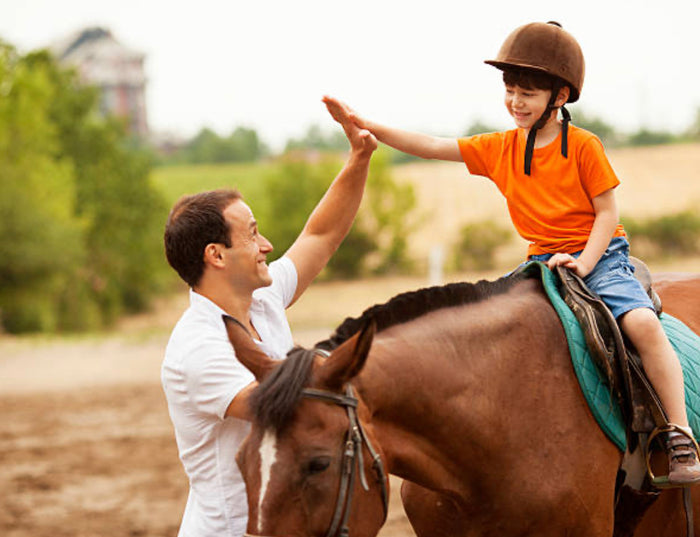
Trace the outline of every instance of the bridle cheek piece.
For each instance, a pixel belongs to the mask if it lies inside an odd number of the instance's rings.
[[[347,523],[351,509],[355,476],[359,469],[360,481],[364,490],[369,492],[369,486],[367,482],[364,470],[363,443],[372,458],[372,467],[381,486],[382,497],[384,512],[383,524],[386,520],[388,512],[388,499],[387,476],[380,456],[372,445],[357,417],[356,411],[358,403],[351,385],[347,383],[345,395],[309,388],[302,390],[302,396],[340,405],[346,408],[349,424],[343,451],[343,458],[341,462],[341,475],[335,511],[326,537],[347,537],[349,530]]]
[[[347,383],[345,395],[322,390],[307,388],[302,391],[302,396],[338,405],[345,407],[348,417],[349,424],[343,450],[341,465],[341,474],[335,511],[328,530],[326,537],[347,537],[349,533],[348,520],[352,505],[354,481],[359,468],[360,481],[364,490],[369,492],[369,486],[367,482],[364,470],[363,445],[366,447],[373,461],[372,465],[381,488],[384,513],[382,524],[386,521],[388,513],[388,501],[387,475],[380,456],[372,445],[357,417],[358,400],[351,385]],[[262,537],[262,536],[245,533],[243,537]]]

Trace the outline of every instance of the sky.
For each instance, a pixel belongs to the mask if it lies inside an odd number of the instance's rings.
[[[586,61],[586,75],[580,104],[570,107],[575,123],[577,109],[598,117],[622,131],[635,131],[642,128],[682,131],[692,123],[700,106],[699,31],[700,2],[696,0],[592,0],[580,1],[554,0],[431,0],[427,1],[363,0],[340,2],[333,0],[203,0],[184,2],[153,0],[0,0],[0,37],[24,52],[43,47],[89,25],[106,27],[122,44],[146,54],[148,123],[153,131],[190,137],[206,126],[225,136],[238,126],[253,127],[272,148],[281,148],[287,138],[301,136],[312,123],[328,131],[336,128],[320,100],[325,93],[346,101],[362,115],[388,125],[445,136],[460,136],[475,120],[502,129],[513,125],[503,105],[503,89],[499,72],[482,61],[495,57],[505,37],[515,28],[527,22],[556,20],[580,42]]]

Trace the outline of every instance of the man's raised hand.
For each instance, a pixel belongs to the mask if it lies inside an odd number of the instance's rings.
[[[354,112],[350,107],[338,100],[328,96],[324,96],[323,101],[333,119],[340,123],[344,130],[353,150],[363,152],[372,152],[376,149],[378,144],[376,139],[369,130],[367,130],[363,122]]]

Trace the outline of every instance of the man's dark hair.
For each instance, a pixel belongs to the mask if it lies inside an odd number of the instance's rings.
[[[231,248],[230,227],[224,218],[223,211],[233,202],[243,198],[237,190],[229,189],[219,189],[182,197],[172,208],[165,227],[164,240],[166,256],[169,263],[190,287],[197,285],[203,273],[204,267],[203,255],[205,247],[211,243],[219,243]]]
[[[511,86],[518,86],[525,89],[531,89],[548,90],[552,91],[561,87],[566,84],[563,80],[550,74],[532,69],[520,68],[505,68],[503,71],[503,80],[506,85]]]

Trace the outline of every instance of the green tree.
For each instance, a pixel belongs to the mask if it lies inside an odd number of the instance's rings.
[[[157,288],[165,269],[163,261],[161,231],[166,212],[162,199],[149,182],[150,156],[135,150],[120,121],[99,117],[96,89],[80,85],[76,73],[59,68],[47,52],[39,51],[20,57],[11,47],[3,46],[0,87],[5,95],[0,101],[0,155],[2,222],[0,232],[2,273],[10,276],[0,281],[0,300],[5,328],[13,332],[43,330],[73,330],[101,327],[113,320],[119,313],[144,308]]]
[[[695,210],[688,209],[680,212],[647,219],[639,219],[628,217],[622,219],[625,228],[632,238],[632,244],[638,256],[661,258],[676,255],[694,255],[700,252],[700,219]]]
[[[230,153],[234,162],[249,162],[259,160],[267,151],[266,147],[259,138],[257,132],[253,129],[242,127],[237,127],[227,139],[227,144],[230,149]]]
[[[380,272],[392,272],[405,271],[411,269],[411,261],[408,256],[408,235],[412,228],[411,218],[416,202],[411,184],[402,185],[394,181],[390,173],[390,163],[388,153],[381,150],[375,153],[371,162],[363,206],[348,235],[330,261],[325,272],[325,277],[355,277],[367,271]],[[260,214],[261,230],[275,247],[274,258],[282,255],[292,244],[304,226],[310,214],[322,197],[341,166],[337,159],[329,156],[316,163],[289,155],[281,159],[279,166],[264,178],[264,201],[253,209]]]
[[[460,236],[456,250],[456,265],[458,270],[468,269],[487,270],[495,267],[495,255],[498,249],[512,240],[511,230],[493,221],[485,221],[466,224],[460,230]]]
[[[268,150],[264,143],[260,139],[256,131],[245,127],[238,127],[226,138],[221,137],[209,128],[204,128],[195,136],[180,150],[171,157],[165,159],[166,162],[195,163],[251,162],[258,160],[266,154]]]
[[[497,132],[502,129],[498,129],[485,123],[480,120],[476,120],[466,129],[465,136],[471,136],[480,134],[493,132]]]
[[[370,210],[365,216],[363,223],[370,236],[376,240],[379,248],[379,254],[373,268],[373,272],[382,273],[409,272],[413,267],[413,263],[408,254],[408,238],[419,222],[414,218],[414,210],[416,206],[415,192],[411,184],[396,182],[391,173],[391,153],[381,147],[374,155],[371,162],[366,195]]]
[[[700,108],[696,108],[695,117],[693,122],[690,126],[687,132],[687,137],[693,140],[700,140]]]
[[[56,97],[56,89],[45,71],[33,69],[9,45],[0,44],[0,301],[1,320],[4,329],[13,332],[55,330],[61,327],[61,298],[66,296],[85,259],[85,250],[82,241],[84,226],[74,211],[76,185],[71,161],[60,156],[60,130],[50,121],[51,103]]]
[[[308,149],[323,151],[345,151],[349,149],[349,143],[343,133],[335,130],[329,133],[323,131],[319,125],[315,124],[309,126],[304,135],[299,138],[293,138],[288,140],[284,152]]]
[[[663,131],[653,131],[646,128],[643,128],[629,136],[627,143],[633,146],[643,146],[668,144],[677,141],[676,137],[671,133]]]
[[[576,109],[571,111],[572,119],[572,123],[579,127],[589,131],[596,135],[606,147],[612,147],[620,145],[621,141],[620,136],[617,132],[614,127],[597,116],[591,115],[580,109]]]
[[[207,162],[221,162],[223,157],[220,146],[220,138],[214,131],[208,128],[202,128],[195,137],[186,144],[182,151],[181,156],[182,160],[186,162],[198,163]]]
[[[119,314],[143,310],[157,291],[165,270],[162,251],[162,226],[167,212],[163,199],[150,182],[151,156],[131,141],[125,130],[125,122],[112,118],[103,119],[97,114],[99,93],[94,89],[81,84],[74,72],[59,68],[45,51],[27,55],[27,62],[37,68],[42,68],[51,76],[54,86],[59,89],[51,104],[52,119],[59,129],[61,156],[71,160],[75,169],[77,193],[76,213],[86,221],[85,245],[90,254],[87,266],[83,268],[85,292],[99,307],[101,314],[100,325],[110,324]]]
[[[338,170],[337,162],[333,159],[327,158],[316,164],[288,156],[282,158],[279,163],[264,179],[264,204],[254,208],[261,215],[261,231],[272,243],[275,249],[273,258],[281,256],[291,245],[303,228],[308,217],[325,192]]]
[[[265,199],[267,204],[260,207],[261,214],[265,216],[261,219],[262,231],[272,243],[274,247],[273,258],[281,256],[291,245],[303,228],[309,216],[328,188],[333,178],[338,172],[340,165],[336,159],[329,157],[317,163],[313,163],[287,155],[280,162],[280,166],[265,178]],[[377,248],[376,244],[363,229],[361,223],[356,222],[324,271],[327,277],[352,277],[362,273],[365,257]]]

